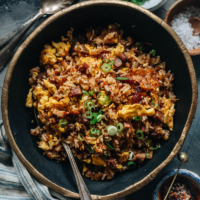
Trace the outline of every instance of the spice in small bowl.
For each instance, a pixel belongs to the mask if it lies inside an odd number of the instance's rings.
[[[200,177],[196,174],[195,173],[185,169],[181,169],[178,173],[177,177],[170,191],[166,200],[200,200]],[[169,188],[171,184],[175,174],[176,174],[177,170],[171,170],[160,180],[154,191],[152,200],[164,200]]]
[[[171,26],[173,30],[177,33],[185,45],[188,50],[191,50],[200,48],[200,36],[194,36],[193,34],[194,30],[189,22],[189,19],[193,17],[197,17],[200,18],[200,8],[194,7],[195,6],[190,6],[185,8],[181,11],[181,12],[174,16],[172,21],[171,22]]]

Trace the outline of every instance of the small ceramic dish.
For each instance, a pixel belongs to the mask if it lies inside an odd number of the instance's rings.
[[[178,180],[182,179],[186,180],[190,191],[192,195],[195,199],[196,200],[200,200],[200,177],[195,173],[185,169],[181,169],[178,174],[177,179]],[[176,169],[168,172],[161,180],[156,187],[154,191],[152,200],[163,200],[162,196],[161,194],[164,188],[164,187],[167,183],[171,183],[173,178],[177,171],[177,169]]]
[[[165,17],[165,21],[170,27],[171,25],[171,21],[172,21],[174,16],[183,10],[185,7],[193,5],[200,8],[200,1],[198,0],[179,0],[175,3],[174,3],[168,11]],[[200,48],[197,49],[189,50],[188,50],[191,56],[200,55]]]
[[[154,11],[158,9],[164,5],[167,1],[168,0],[149,0],[145,2],[144,5],[140,6],[151,11]]]

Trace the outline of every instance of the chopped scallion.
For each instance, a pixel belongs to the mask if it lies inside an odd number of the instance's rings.
[[[136,48],[142,51],[143,50],[145,50],[145,48],[144,44],[143,44],[140,42],[136,42],[135,47],[136,45]]]
[[[87,95],[90,96],[90,93],[84,90],[82,90],[82,93]]]
[[[154,57],[156,54],[156,50],[154,49],[151,50],[151,55]]]
[[[118,123],[116,124],[117,132],[119,132],[119,133],[123,131],[124,127],[122,123]]]
[[[115,79],[120,80],[129,80],[129,78],[127,77],[118,77]]]
[[[105,142],[110,149],[115,149],[115,147],[112,147],[109,143],[105,141]]]
[[[98,94],[97,97],[98,101],[102,102],[106,102],[108,98],[106,94],[102,92]]]
[[[144,138],[144,135],[142,131],[141,130],[137,130],[139,131],[136,131],[136,135],[137,139],[141,139]]]
[[[59,125],[60,127],[64,127],[67,126],[68,122],[67,119],[60,119],[59,121]]]
[[[92,117],[90,121],[90,124],[95,124],[97,121],[97,114],[96,113],[92,113]]]
[[[135,162],[128,162],[127,165],[128,169],[132,169],[136,168],[136,166]]]
[[[104,115],[101,114],[97,116],[97,122],[100,122],[104,116]]]
[[[80,141],[84,141],[84,135],[82,133],[78,133],[78,138]]]
[[[117,132],[117,128],[115,126],[111,126],[107,129],[108,131],[108,133],[110,136],[114,136]]]
[[[86,118],[91,119],[92,117],[92,112],[90,111],[86,111],[84,115]]]

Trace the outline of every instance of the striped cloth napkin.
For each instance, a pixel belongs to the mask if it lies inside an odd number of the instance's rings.
[[[72,198],[65,197],[59,194],[53,190],[43,185],[31,176],[18,158],[12,149],[11,149],[7,139],[4,127],[2,121],[0,121],[0,200],[59,200],[57,199],[64,200],[72,200]],[[117,200],[125,200],[125,198],[121,198]]]
[[[10,147],[7,139],[4,127],[1,122],[0,127],[0,200],[16,200],[14,199],[21,200],[55,200],[59,199],[64,200],[69,200],[72,198],[67,198],[59,194],[45,186],[40,183],[32,177],[26,169],[18,158]]]

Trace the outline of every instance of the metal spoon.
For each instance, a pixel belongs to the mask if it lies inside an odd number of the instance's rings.
[[[194,30],[193,33],[194,36],[200,35],[200,18],[196,17],[193,17],[189,19],[189,22]]]
[[[0,71],[2,70],[3,66],[4,66],[16,47],[20,39],[24,36],[27,31],[32,25],[32,24],[44,15],[49,14],[53,14],[72,4],[74,0],[41,0],[41,4],[39,12],[33,17],[30,21],[14,39],[0,51]],[[1,43],[2,44],[3,44],[8,41],[16,34],[17,30],[14,30],[12,34],[12,32],[0,39]]]
[[[76,163],[74,159],[74,157],[69,146],[69,145],[65,144],[67,143],[62,143],[63,146],[67,154],[71,165],[73,170],[78,187],[80,198],[82,200],[92,200],[92,198],[87,188],[81,175]],[[34,108],[34,113],[38,126],[42,127],[42,125],[37,116],[37,111],[34,107],[33,110]]]
[[[178,155],[178,158],[180,162],[181,162],[179,167],[175,175],[171,184],[165,197],[164,200],[166,200],[168,196],[172,186],[173,186],[175,180],[181,167],[183,163],[187,163],[189,159],[188,155],[186,153],[182,152],[181,151]]]

